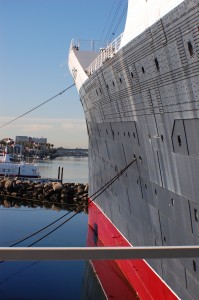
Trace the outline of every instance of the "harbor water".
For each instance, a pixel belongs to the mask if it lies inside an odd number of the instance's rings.
[[[85,262],[81,261],[18,261],[14,262],[4,262],[0,264],[0,299],[54,299],[82,299],[82,294],[85,266]],[[7,247],[28,236],[56,220],[67,212],[63,210],[57,210],[53,207],[47,209],[43,207],[32,207],[16,205],[13,207],[9,207],[9,203],[3,204],[3,206],[1,201],[0,212],[0,247]],[[49,235],[37,242],[33,247],[72,247],[85,246],[86,244],[88,215],[83,212],[78,214],[71,220]],[[46,160],[38,162],[39,169],[42,177],[46,177],[57,178],[59,167],[63,168],[63,182],[69,182],[88,183],[88,161],[87,157],[63,157],[52,160]],[[29,246],[63,222],[71,214],[63,219],[31,238],[17,245],[17,247],[24,246]]]

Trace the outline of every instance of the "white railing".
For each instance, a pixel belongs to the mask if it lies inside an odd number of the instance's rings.
[[[100,43],[100,41],[96,40],[88,40],[76,39],[72,39],[70,45],[70,50],[74,48],[78,50],[85,51],[98,51]]]
[[[7,261],[34,260],[107,260],[124,259],[128,259],[165,258],[178,258],[199,257],[199,246],[151,246],[153,247],[147,246],[149,247],[73,247],[69,248],[63,247],[55,248],[57,247],[48,247],[50,248],[42,247],[29,248],[25,247],[0,247],[0,262]]]
[[[99,55],[91,64],[85,71],[87,74],[89,76],[103,65],[104,62],[113,57],[118,50],[119,50],[123,33],[119,36],[110,44],[107,47],[98,49],[99,41],[78,40],[72,40],[70,45],[70,49],[74,49],[84,51],[94,51],[98,52],[99,50]],[[87,47],[84,47],[86,43]]]
[[[93,61],[89,67],[85,70],[87,74],[88,75],[90,76],[91,74],[102,66],[104,62],[113,57],[118,50],[119,50],[123,33],[112,42],[109,46],[105,48],[101,48],[100,51],[100,55]]]

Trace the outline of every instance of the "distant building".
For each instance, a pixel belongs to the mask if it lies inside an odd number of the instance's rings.
[[[15,141],[16,144],[21,144],[22,143],[29,142],[29,137],[27,136],[16,136]]]
[[[32,142],[39,144],[47,144],[47,138],[42,138],[44,137],[41,138],[33,137],[31,138]]]
[[[35,137],[21,136],[16,136],[15,143],[16,141],[16,144],[30,143],[34,143],[39,145],[43,145],[47,144],[47,138],[42,137],[42,138]]]

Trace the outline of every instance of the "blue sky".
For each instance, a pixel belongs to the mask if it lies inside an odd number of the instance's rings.
[[[71,85],[73,81],[68,69],[68,52],[71,40],[75,38],[86,40],[98,40],[109,37],[107,31],[112,32],[114,28],[113,19],[120,7],[119,17],[128,0],[28,0],[0,0],[0,126],[38,105]],[[14,139],[16,135],[22,135],[34,137],[47,137],[48,141],[56,146],[70,147],[88,147],[88,141],[83,111],[75,86],[72,89],[22,118],[0,129],[0,138],[9,137]],[[115,33],[115,38],[123,31],[125,19],[123,19]]]

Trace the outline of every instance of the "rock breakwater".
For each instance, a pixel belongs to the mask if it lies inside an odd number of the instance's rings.
[[[88,199],[88,185],[80,183],[65,183],[49,181],[50,182],[40,182],[28,181],[21,180],[14,178],[2,178],[0,181],[0,196],[1,204],[5,205],[9,207],[18,205],[29,206],[43,206],[47,208],[62,209],[72,211],[79,212],[83,211],[87,213]]]

